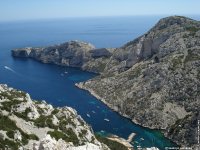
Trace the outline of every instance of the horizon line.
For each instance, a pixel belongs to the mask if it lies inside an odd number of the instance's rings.
[[[25,19],[20,19],[4,20],[0,20],[0,23],[6,23],[19,22],[23,22],[40,21],[49,21],[56,20],[73,19],[85,19],[89,18],[87,19],[94,18],[108,18],[113,17],[111,18],[124,17],[163,17],[178,16],[191,17],[195,17],[200,16],[200,14],[139,14],[137,15],[114,15],[110,16],[112,15],[104,16],[75,16],[59,17],[55,17],[57,18],[53,17],[52,18],[50,17],[39,18]]]

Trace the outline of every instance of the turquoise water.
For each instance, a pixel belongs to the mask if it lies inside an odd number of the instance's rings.
[[[116,18],[98,18],[76,19],[55,20],[24,22],[20,22],[0,23],[0,83],[8,84],[10,86],[30,93],[33,99],[45,100],[55,106],[70,106],[76,109],[81,116],[91,125],[95,132],[99,132],[103,134],[110,133],[126,138],[133,132],[137,134],[134,140],[136,145],[140,145],[143,147],[147,147],[156,146],[163,150],[165,146],[171,146],[173,145],[168,139],[164,138],[160,132],[143,128],[131,122],[130,120],[123,117],[114,112],[101,102],[87,92],[77,88],[74,84],[78,82],[87,80],[97,75],[96,74],[85,72],[75,68],[57,66],[49,64],[45,64],[29,59],[12,58],[10,54],[10,49],[29,46],[42,46],[59,43],[70,40],[77,40],[88,41],[96,45],[98,48],[103,47],[116,47],[120,46],[126,42],[131,40],[144,33],[158,21],[160,17],[130,17],[120,18],[114,17]],[[103,119],[108,118],[110,121],[108,122]],[[6,70],[5,66],[11,68]],[[67,74],[63,73],[67,71]],[[88,113],[90,117],[87,116]]]

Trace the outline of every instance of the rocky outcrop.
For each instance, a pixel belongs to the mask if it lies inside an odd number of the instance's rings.
[[[16,49],[12,51],[12,55],[16,57],[28,57],[33,58],[40,61],[44,63],[51,63],[60,65],[65,66],[78,67],[88,71],[94,72],[98,72],[98,73],[103,71],[106,63],[111,56],[112,54],[112,49],[108,49],[104,48],[100,49],[95,49],[95,47],[91,44],[83,42],[77,41],[71,41],[59,45],[49,46],[51,47],[37,48],[33,48],[27,47],[29,48]]]
[[[78,86],[89,91],[119,113],[132,119],[136,123],[149,128],[164,129],[165,135],[180,145],[187,146],[194,146],[197,142],[197,120],[199,119],[200,103],[200,30],[200,23],[196,21],[183,17],[176,17],[178,16],[161,19],[151,30],[141,37],[125,45],[121,49],[116,49],[111,57],[110,62],[116,62],[115,66],[111,64],[107,64],[106,68],[108,71],[103,74],[83,83],[79,83]]]
[[[70,143],[66,143],[64,140],[60,139],[58,141],[53,138],[49,135],[46,136],[46,137],[40,140],[40,141],[33,144],[33,150],[39,150],[37,149],[44,150],[48,149],[53,150],[101,150],[102,148],[92,143],[86,143],[85,145],[79,146],[74,146],[74,145]]]
[[[44,150],[48,149],[57,150],[110,150],[105,144],[99,142],[96,138],[90,126],[79,116],[75,110],[69,107],[58,108],[54,108],[50,105],[43,101],[41,102],[32,100],[28,94],[8,87],[5,85],[0,85],[0,135],[0,149],[10,148],[11,149],[25,149]]]
[[[174,16],[161,19],[153,28],[143,35],[119,48],[113,49],[100,50],[95,55],[90,52],[98,51],[92,47],[88,56],[88,50],[83,50],[85,55],[81,55],[81,65],[74,65],[67,63],[70,66],[77,66],[85,70],[101,73],[102,74],[88,81],[76,85],[81,88],[89,91],[98,98],[100,99],[110,107],[121,114],[130,118],[136,123],[149,128],[164,129],[165,135],[177,143],[184,146],[194,146],[197,142],[197,120],[199,119],[200,103],[200,22],[184,17],[178,16]],[[38,56],[30,54],[36,50],[31,50],[28,48],[20,56],[31,57],[42,61],[55,59],[59,60],[60,57],[53,53],[51,58],[51,53],[44,49],[38,49]],[[12,51],[14,56],[19,56],[19,55],[21,49]],[[65,53],[69,53],[69,49],[65,49]],[[59,65],[64,63],[55,63]],[[68,58],[67,60],[63,62],[68,62]],[[74,58],[75,54],[71,57]]]

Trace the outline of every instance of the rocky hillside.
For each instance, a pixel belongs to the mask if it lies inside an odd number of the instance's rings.
[[[32,100],[29,95],[29,94],[10,88],[5,85],[0,85],[0,149],[10,148],[11,149],[26,149],[43,150],[43,149],[60,150],[110,150],[106,145],[99,142],[96,138],[90,126],[88,126],[84,120],[79,116],[75,110],[69,107],[58,108],[54,108],[50,105],[43,101],[41,102]]]
[[[64,49],[59,46],[60,50],[58,50],[59,57],[49,50],[52,47],[42,48],[28,48],[13,50],[12,52],[13,56],[28,57],[34,58],[43,62],[55,63],[61,65],[66,65],[79,67],[85,70],[97,72],[101,74],[93,79],[76,85],[79,87],[88,90],[95,96],[104,102],[113,109],[125,116],[130,118],[135,122],[141,125],[149,128],[164,129],[165,135],[177,143],[183,146],[194,146],[197,142],[197,120],[200,119],[200,22],[185,17],[177,16],[162,18],[154,27],[145,34],[119,48],[113,49],[96,49],[88,43],[87,49],[83,45],[78,49],[74,47],[71,50],[68,45]],[[79,55],[80,65],[75,65],[71,62]],[[70,57],[65,57],[72,51],[78,52]],[[63,58],[67,58],[67,63],[63,63]],[[60,61],[49,61],[56,58]],[[64,56],[59,52],[64,50]],[[55,47],[53,51],[57,52]],[[34,55],[36,51],[38,55]]]
[[[149,128],[164,129],[165,135],[180,145],[189,146],[195,145],[197,142],[197,119],[200,119],[200,22],[183,17],[176,17],[163,18],[148,32],[146,34],[116,50],[110,60],[112,62],[117,62],[115,66],[107,65],[108,70],[112,70],[112,72],[107,72],[99,76],[84,83],[77,84],[79,87],[90,91],[94,95],[105,102],[113,109],[130,118],[135,122],[141,125]]]
[[[84,70],[85,70],[98,73],[103,71],[107,62],[109,59],[112,53],[113,49],[108,49],[104,48],[100,49],[96,49],[93,45],[88,43],[77,41],[72,41],[57,45],[52,46],[48,47],[40,48],[35,48],[27,47],[29,48],[16,49],[12,51],[12,55],[14,56],[21,57],[29,57],[40,61],[44,63],[51,63],[60,65],[65,66],[78,67]]]

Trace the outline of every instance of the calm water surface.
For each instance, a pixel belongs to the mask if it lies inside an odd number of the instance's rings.
[[[57,65],[43,64],[30,59],[19,59],[11,57],[10,52],[11,49],[30,46],[45,46],[59,43],[71,40],[79,40],[93,43],[97,47],[118,47],[148,31],[161,17],[126,17],[122,18],[116,17],[112,18],[87,18],[55,20],[21,22],[0,23],[0,83],[7,84],[12,87],[28,92],[33,99],[45,100],[55,106],[70,106],[76,109],[79,114],[92,126],[95,132],[110,133],[126,138],[133,132],[137,134],[134,140],[136,145],[140,145],[146,147],[155,146],[164,149],[164,147],[173,145],[170,141],[163,137],[159,132],[143,128],[133,123],[129,120],[119,115],[111,110],[101,102],[87,92],[79,89],[74,85],[75,83],[87,80],[97,75],[82,71],[75,68],[55,66]],[[6,66],[10,67],[10,70],[4,68]],[[110,121],[108,122],[103,119],[108,118]],[[66,71],[69,73],[61,76]],[[88,113],[91,117],[87,117]]]

